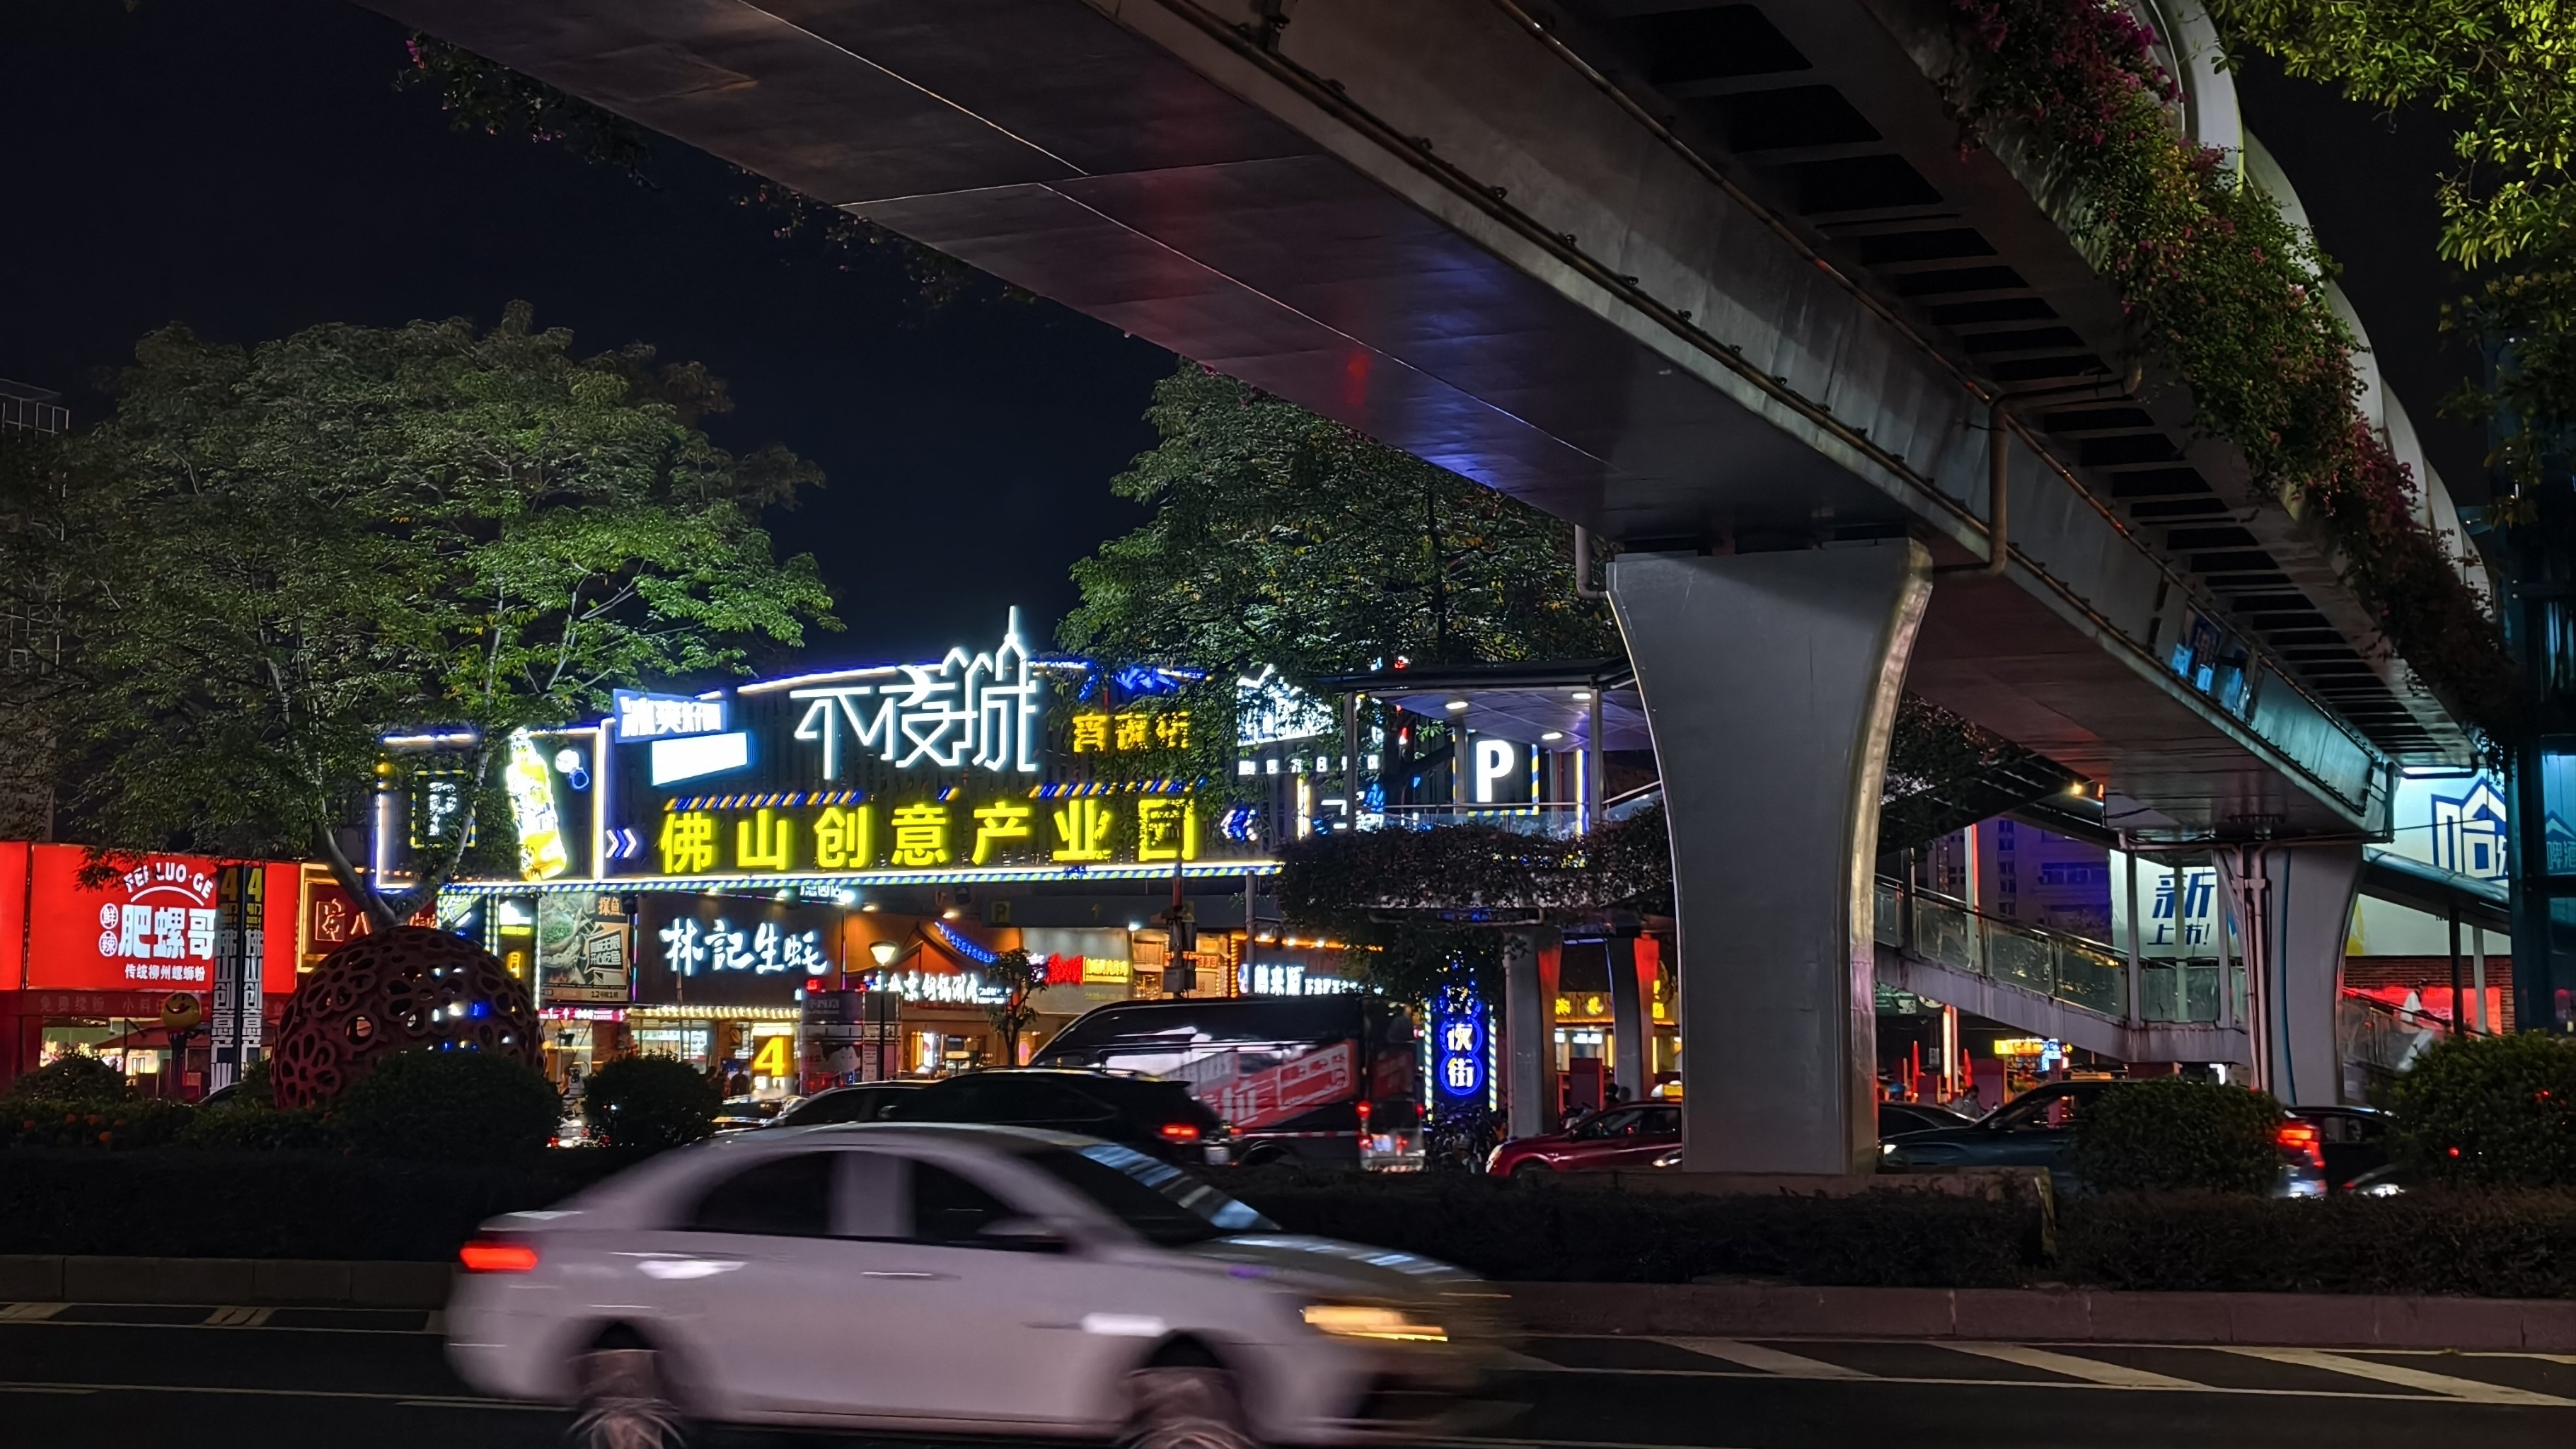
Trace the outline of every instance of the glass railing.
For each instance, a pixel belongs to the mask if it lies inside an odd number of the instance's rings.
[[[1961,901],[1907,887],[1883,876],[1877,881],[1874,939],[1941,966],[2008,984],[2116,1018],[2124,1017],[2127,1007],[2124,959],[2106,944],[1980,914]]]
[[[1382,815],[1387,828],[1418,829],[1469,824],[1485,825],[1527,835],[1566,838],[1583,833],[1583,806],[1574,803],[1552,802],[1537,804],[1501,805],[1435,804],[1387,806]]]

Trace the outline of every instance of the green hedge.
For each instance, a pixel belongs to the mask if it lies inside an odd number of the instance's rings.
[[[1886,1190],[1843,1199],[1626,1193],[1572,1185],[1520,1186],[1470,1177],[1304,1177],[1282,1170],[1228,1174],[1219,1181],[1289,1229],[1424,1253],[1504,1281],[1681,1282],[1742,1277],[1823,1285],[2004,1287],[2049,1282],[2122,1289],[2416,1294],[2576,1298],[2576,1194],[2433,1192],[2315,1202],[2185,1193],[2092,1195],[2057,1206],[2054,1258],[2043,1254],[2038,1206]],[[184,1148],[114,1153],[21,1149],[0,1154],[0,1252],[446,1260],[481,1221],[500,1213],[546,1206],[636,1159],[604,1150],[558,1151],[519,1165],[430,1164],[290,1152],[205,1152]]]
[[[2121,1083],[2102,1093],[2076,1120],[2070,1167],[2089,1188],[2104,1192],[2189,1190],[2254,1195],[2268,1193],[2281,1173],[2284,1158],[2276,1136],[2285,1116],[2279,1102],[2268,1094],[2175,1076]]]
[[[2417,1294],[2533,1298],[2576,1297],[2576,1193],[2426,1191],[2390,1198],[2336,1197],[2321,1201],[2182,1194],[2109,1194],[2060,1203],[2055,1275],[2070,1283],[2120,1290]]]
[[[588,1078],[580,1104],[592,1140],[609,1147],[642,1151],[664,1150],[712,1136],[715,1115],[722,1105],[721,1092],[706,1076],[669,1055],[645,1054],[617,1058],[599,1066]]]
[[[2458,1183],[2522,1187],[2576,1187],[2576,1043],[2536,1033],[2446,1040],[2432,1047],[2391,1088],[2399,1129],[2397,1149],[2435,1179]]]
[[[160,1151],[124,1153],[22,1149],[0,1154],[0,1254],[89,1254],[204,1257],[426,1260],[449,1259],[480,1222],[499,1213],[547,1206],[621,1165],[607,1153],[558,1151],[530,1164],[503,1166],[410,1163],[368,1158],[283,1152],[204,1152],[171,1147]]]
[[[527,1064],[482,1051],[406,1051],[381,1060],[329,1104],[327,1125],[335,1136],[361,1155],[443,1162],[502,1162],[541,1155],[562,1121],[562,1101],[543,1074]]]
[[[1290,1230],[1397,1248],[1451,1262],[1491,1278],[1528,1281],[1685,1282],[1705,1277],[1775,1278],[1820,1285],[2009,1287],[2027,1280],[2039,1253],[2040,1215],[2038,1207],[1891,1190],[1844,1198],[1623,1193],[1578,1186],[1512,1184],[1481,1176],[1309,1177],[1255,1170],[1219,1183]]]

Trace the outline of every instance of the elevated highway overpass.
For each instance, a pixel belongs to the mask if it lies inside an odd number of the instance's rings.
[[[2249,950],[2268,964],[2256,1068],[2284,1087],[2330,1046],[2333,978],[2362,840],[2384,831],[2395,767],[2466,756],[2462,724],[2378,638],[2314,525],[2261,501],[2235,449],[2192,430],[2189,393],[2124,348],[2120,306],[2057,224],[2061,198],[2025,156],[1962,147],[1942,87],[1959,63],[1942,0],[754,0],[370,0],[404,21],[1569,519],[1620,546],[1607,580],[1637,665],[1671,800],[1685,983],[1732,1004],[1684,1025],[1695,1110],[1687,1150],[1695,1167],[1839,1172],[1867,1159],[1870,1012],[1869,849],[1887,726],[1901,684],[2100,782],[2109,819],[2138,841],[2244,842],[2236,863]],[[2195,6],[2160,0],[2187,129],[2296,203],[2242,125]],[[2396,399],[2373,381],[2364,403],[2423,481],[2431,521],[2456,524]]]

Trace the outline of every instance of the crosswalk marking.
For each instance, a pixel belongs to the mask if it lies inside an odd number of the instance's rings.
[[[1676,1347],[1781,1377],[1804,1379],[1868,1379],[1874,1376],[1852,1368],[1759,1345],[1721,1338],[1674,1337],[1659,1340]]]
[[[2202,1385],[2183,1379],[2117,1364],[2016,1344],[1963,1341],[1943,1341],[1940,1345],[1953,1351],[2049,1372],[2094,1383],[2124,1388],[2197,1389]]]
[[[0,1322],[36,1322],[51,1318],[71,1305],[64,1303],[15,1302],[0,1305]]]
[[[203,1322],[204,1327],[260,1327],[267,1323],[275,1309],[266,1307],[219,1307],[212,1310]]]
[[[2558,1396],[2373,1361],[2320,1350],[2229,1346],[2222,1351],[2265,1360],[2339,1373],[2479,1403],[2556,1406],[2576,1406],[2576,1401]]]

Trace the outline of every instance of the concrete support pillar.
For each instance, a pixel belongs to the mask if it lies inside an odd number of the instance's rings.
[[[1508,1132],[1514,1138],[1554,1131],[1557,1125],[1554,1083],[1553,1012],[1559,983],[1560,939],[1553,929],[1516,932],[1505,942],[1505,1038],[1508,1050],[1508,1073],[1505,1084]]]
[[[1612,1022],[1613,1078],[1628,1090],[1629,1099],[1642,1099],[1651,1083],[1651,1062],[1648,1054],[1650,1031],[1646,1018],[1651,1006],[1651,988],[1642,977],[1635,935],[1614,935],[1605,941]]]
[[[2268,844],[2215,850],[2248,976],[2248,1024],[2253,1084],[2292,1106],[2338,1104],[2344,1096],[2336,1020],[2351,914],[2364,859],[2359,844]]]
[[[1873,862],[1885,758],[1906,664],[1930,589],[1930,557],[1918,543],[1895,540],[1818,549],[1723,556],[1631,555],[1612,563],[1609,589],[1637,676],[1662,776],[1674,862],[1686,1170],[1844,1174],[1875,1166]]]

